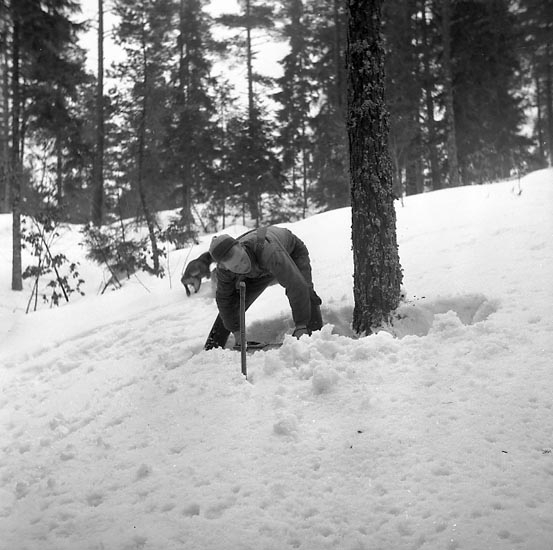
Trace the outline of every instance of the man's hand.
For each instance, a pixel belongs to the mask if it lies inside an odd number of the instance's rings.
[[[304,335],[309,335],[309,332],[306,326],[307,325],[297,325],[292,335],[293,337],[300,338]]]

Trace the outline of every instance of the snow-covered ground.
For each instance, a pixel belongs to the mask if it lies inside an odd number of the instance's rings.
[[[59,243],[70,259],[80,259],[87,295],[62,307],[23,314],[29,294],[10,292],[10,217],[0,216],[0,550],[247,550],[325,549],[368,550],[436,549],[551,550],[553,539],[553,170],[533,173],[522,179],[520,195],[512,182],[447,190],[411,197],[398,210],[398,234],[407,301],[392,331],[355,339],[349,326],[352,314],[352,265],[349,209],[336,210],[289,226],[310,248],[316,289],[323,299],[324,329],[310,338],[292,339],[290,313],[282,288],[270,287],[248,313],[249,339],[285,340],[281,350],[260,352],[248,358],[248,381],[240,373],[240,355],[230,350],[201,351],[216,312],[211,285],[206,281],[198,294],[188,299],[178,280],[189,250],[169,254],[170,279],[132,278],[122,290],[101,295],[102,269],[85,261],[76,227],[66,232]],[[208,234],[188,257],[193,258],[208,247]]]

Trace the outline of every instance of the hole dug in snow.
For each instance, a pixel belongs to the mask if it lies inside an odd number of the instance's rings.
[[[469,294],[453,297],[442,297],[429,301],[423,299],[416,301],[408,301],[399,306],[396,313],[396,317],[389,331],[395,336],[399,338],[409,335],[424,336],[428,334],[432,328],[445,328],[445,324],[471,325],[485,320],[498,310],[498,303],[494,300],[490,300],[482,294]]]

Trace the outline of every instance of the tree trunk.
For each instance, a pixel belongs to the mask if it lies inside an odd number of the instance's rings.
[[[543,115],[542,102],[541,85],[538,65],[535,57],[533,58],[534,68],[534,73],[536,96],[536,103],[537,113],[536,124],[538,144],[539,158],[541,162],[544,162],[546,158],[544,142],[545,144],[543,128]]]
[[[253,58],[251,32],[252,28],[251,8],[251,4],[250,0],[246,0],[246,40],[248,99],[248,132],[252,145],[256,139],[255,130],[256,124],[255,118],[253,82]],[[255,227],[259,226],[261,215],[259,206],[260,204],[259,181],[255,181],[250,188],[251,189],[248,201],[252,217],[255,222]]]
[[[64,198],[63,179],[63,165],[62,144],[61,132],[57,131],[56,134],[55,148],[56,158],[56,197],[57,205],[61,206]]]
[[[179,55],[179,76],[178,89],[179,107],[181,115],[181,128],[185,128],[186,123],[185,119],[185,114],[190,107],[188,104],[188,98],[190,82],[190,70],[187,52],[188,48],[185,39],[184,31],[185,19],[185,0],[180,0],[179,17],[179,34],[177,38],[177,44]],[[192,212],[192,173],[191,152],[189,147],[185,145],[181,152],[182,156],[181,170],[180,177],[182,185],[182,206],[181,219],[187,230],[189,235],[191,234],[194,222]]]
[[[413,138],[409,144],[406,161],[405,172],[405,187],[406,195],[420,194],[424,192],[424,185],[422,159],[423,155],[422,146],[422,135],[419,118],[418,110],[412,113]]]
[[[546,65],[545,97],[547,120],[547,144],[548,162],[549,166],[553,166],[553,85],[552,80],[551,57],[551,47],[549,43],[547,45],[547,53],[545,61]]]
[[[446,133],[448,162],[449,182],[449,186],[454,187],[461,185],[459,173],[454,111],[453,92],[453,82],[451,60],[450,16],[450,0],[443,0],[442,9],[442,28],[443,50],[444,89],[445,101],[445,111]]]
[[[9,142],[9,85],[7,51],[0,48],[0,213],[5,213],[9,212],[10,208],[11,195],[10,190],[10,171]],[[0,22],[0,43],[6,44],[6,34],[5,23]]]
[[[151,211],[147,199],[144,178],[144,169],[146,149],[146,131],[148,108],[148,89],[149,85],[147,59],[146,46],[144,36],[143,39],[142,47],[143,63],[143,93],[138,134],[137,180],[139,197],[148,229],[148,232],[152,250],[153,271],[156,275],[160,273],[159,252],[157,245],[157,239],[155,233],[155,229],[154,216]]]
[[[9,54],[7,44],[9,27],[7,17],[0,18],[0,123],[0,213],[6,213],[10,211],[11,204],[10,181],[9,128],[9,71],[8,62]]]
[[[104,192],[103,166],[104,158],[104,93],[103,88],[104,68],[103,64],[104,60],[103,46],[104,38],[104,23],[103,0],[98,0],[98,57],[97,61],[98,65],[96,108],[96,146],[93,163],[92,184],[93,189],[91,219],[93,224],[99,228],[102,224],[103,214]]]
[[[145,189],[144,176],[145,139],[145,124],[146,112],[144,107],[142,112],[138,139],[137,177],[138,188],[138,192],[147,227],[152,250],[153,272],[158,275],[160,271],[159,256],[159,251],[157,247],[157,240],[155,234],[155,228],[154,217],[149,207]]]
[[[381,12],[382,0],[348,0],[349,16],[347,50],[348,92],[348,128],[352,209],[352,233],[354,264],[354,295],[353,330],[359,334],[368,334],[390,320],[392,311],[399,305],[402,276],[398,253],[396,233],[396,218],[392,185],[392,171],[388,145],[389,122],[384,99],[384,54],[381,35]]]
[[[343,144],[342,152],[340,152],[341,162],[344,172],[347,167],[345,137],[346,103],[347,87],[346,76],[344,72],[343,46],[344,38],[344,30],[341,17],[342,15],[340,8],[343,4],[343,0],[334,0],[333,5],[334,33],[334,51],[335,87],[335,101],[337,121],[338,125],[337,129],[339,141],[335,144],[334,148],[339,147]],[[347,204],[347,198],[350,190],[348,188],[348,178],[346,174],[341,181],[341,189],[338,193],[340,203]],[[335,149],[334,154],[338,153]]]
[[[252,27],[251,20],[251,4],[250,0],[246,0],[246,36],[247,74],[248,96],[248,116],[250,136],[253,140],[254,136],[254,105],[253,82],[253,58],[251,36],[251,31]]]
[[[434,113],[435,108],[433,94],[433,90],[434,86],[430,64],[432,59],[428,36],[428,24],[426,14],[426,0],[422,1],[422,19],[421,23],[422,45],[423,51],[422,55],[423,59],[423,72],[424,76],[423,81],[428,138],[427,148],[428,152],[430,172],[431,186],[433,190],[440,189],[441,185],[437,147],[438,143]]]
[[[340,0],[334,0],[333,7],[334,31],[334,60],[336,81],[335,86],[335,96],[336,105],[340,115],[344,118],[345,116],[345,93],[344,95],[345,88],[343,80],[343,76],[342,41],[342,27],[340,15]]]
[[[306,124],[303,118],[301,123],[302,143],[301,147],[302,177],[302,188],[303,192],[302,211],[302,219],[305,219],[306,217],[308,205],[308,154],[306,144]]]
[[[22,280],[21,234],[21,207],[20,203],[21,193],[21,180],[22,176],[20,150],[20,55],[20,24],[18,19],[19,15],[16,13],[13,26],[12,49],[12,132],[11,169],[10,177],[12,197],[12,214],[13,218],[12,227],[12,290],[19,291],[23,289]]]

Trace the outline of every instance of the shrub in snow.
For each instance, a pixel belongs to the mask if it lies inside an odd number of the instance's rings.
[[[36,265],[27,266],[22,275],[23,280],[29,278],[34,281],[30,298],[26,310],[27,314],[32,308],[35,312],[38,307],[38,298],[40,294],[44,303],[58,306],[63,299],[69,303],[69,296],[74,292],[84,296],[81,286],[84,282],[78,271],[79,263],[70,261],[64,253],[53,251],[60,236],[60,211],[55,207],[46,206],[43,210],[36,215],[29,218],[32,224],[31,228],[26,227],[26,219],[22,219],[22,237],[25,244],[23,246],[30,250],[31,254],[36,260]],[[47,276],[47,283],[41,287],[40,283],[43,276]]]

